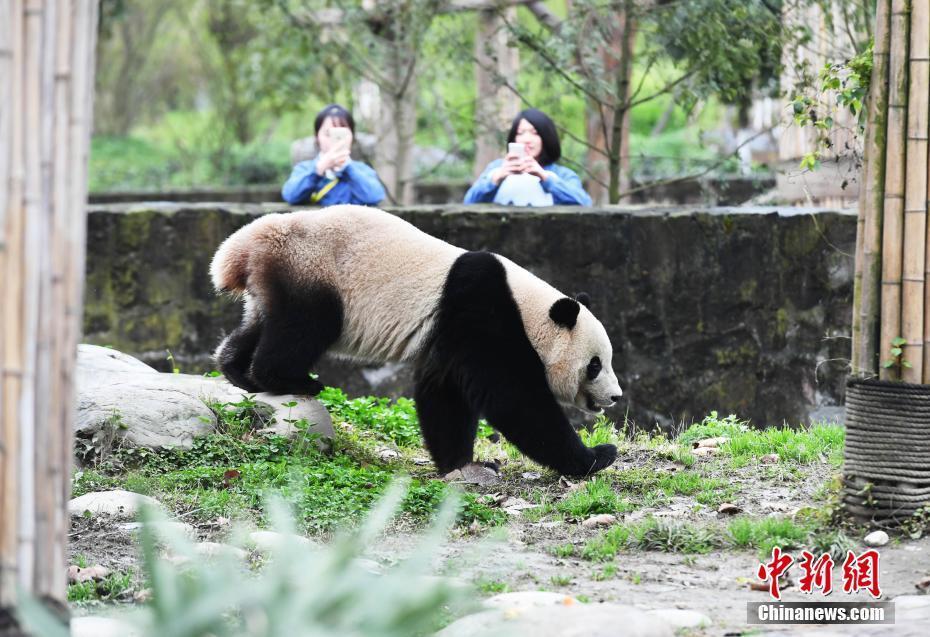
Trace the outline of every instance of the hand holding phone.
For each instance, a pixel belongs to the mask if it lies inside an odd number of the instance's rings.
[[[516,157],[521,158],[526,155],[526,151],[525,144],[521,143],[516,143],[512,142],[508,144],[508,148],[507,157]]]

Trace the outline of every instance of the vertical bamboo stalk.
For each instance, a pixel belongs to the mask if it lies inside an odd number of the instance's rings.
[[[907,79],[908,17],[906,0],[893,0],[890,29],[888,122],[887,129],[883,235],[882,244],[882,279],[880,349],[881,356],[886,357],[894,339],[901,336],[901,290],[903,267],[904,197],[907,96]],[[897,379],[899,374],[895,367],[883,367],[880,373],[881,379]]]
[[[926,0],[912,2],[910,21],[906,158],[905,213],[902,306],[902,336],[905,340],[902,357],[910,366],[902,368],[902,379],[908,382],[922,383],[925,375],[925,358],[930,352],[923,351],[929,325],[925,302],[925,272],[927,268],[927,181],[928,159],[928,108],[930,104],[930,3]]]
[[[21,88],[23,81],[23,9],[21,0],[11,0],[4,5],[8,13],[2,17],[9,24],[11,72],[10,126],[7,139],[0,140],[0,152],[9,152],[9,183],[5,202],[3,272],[0,283],[3,287],[0,329],[2,333],[2,374],[0,378],[0,404],[3,410],[0,416],[0,526],[0,608],[11,606],[15,601],[15,591],[18,584],[18,556],[19,484],[20,476],[19,453],[19,396],[22,365],[21,351],[18,345],[21,341],[20,297],[23,280],[19,256],[22,252],[23,189],[24,169],[22,161],[23,141],[23,109]]]
[[[73,371],[81,310],[86,214],[86,168],[89,140],[97,14],[97,0],[0,0],[0,71],[4,72],[0,94],[11,98],[0,106],[0,195],[0,272],[0,469],[0,623],[7,621],[19,589],[64,607],[66,551],[74,405]]]
[[[860,214],[863,224],[861,259],[861,279],[858,293],[853,296],[859,307],[854,309],[859,319],[853,323],[857,330],[853,335],[853,373],[859,376],[874,376],[878,373],[879,353],[878,346],[881,287],[883,209],[887,131],[889,50],[890,44],[890,0],[877,0],[872,71],[868,103],[865,151],[867,160],[862,173],[864,179],[860,186]]]

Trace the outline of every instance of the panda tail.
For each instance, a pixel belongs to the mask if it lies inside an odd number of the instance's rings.
[[[250,251],[249,247],[252,227],[246,226],[227,238],[220,246],[215,254],[210,267],[211,279],[216,290],[237,294],[246,292],[249,273]]]

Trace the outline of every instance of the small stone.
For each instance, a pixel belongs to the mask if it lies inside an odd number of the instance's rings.
[[[166,536],[179,535],[187,539],[192,540],[196,538],[197,533],[194,527],[186,522],[170,521],[156,521],[151,525],[157,537],[162,540],[168,539]],[[134,533],[142,530],[143,523],[139,522],[130,522],[120,524],[118,528],[122,531],[129,533]]]
[[[537,480],[541,478],[541,474],[538,472],[523,472],[521,475],[522,478],[532,481]]]
[[[412,460],[415,465],[420,466],[428,465],[431,461],[427,458],[420,457],[416,457]]]
[[[479,486],[489,486],[498,483],[500,480],[498,473],[485,465],[478,463],[469,463],[463,467],[448,473],[443,478],[448,481],[454,481],[463,482],[469,484],[476,484]]]
[[[69,513],[73,516],[83,516],[88,512],[92,515],[107,515],[122,518],[130,518],[135,517],[142,506],[145,505],[157,508],[161,505],[154,499],[137,493],[122,490],[88,493],[71,500],[68,505]]]
[[[211,558],[221,556],[232,556],[239,559],[247,559],[248,553],[242,549],[226,544],[211,542],[201,542],[194,545],[194,550],[200,557]]]
[[[921,593],[926,594],[930,591],[930,577],[926,577],[917,582],[915,586]]]
[[[648,614],[655,616],[672,625],[675,630],[709,627],[713,621],[706,615],[697,611],[691,610],[672,608],[649,610]]]
[[[355,558],[352,562],[353,565],[358,568],[369,573],[377,575],[381,574],[383,570],[380,564],[374,560],[366,558]]]
[[[603,526],[610,526],[617,522],[616,516],[609,514],[597,514],[589,517],[582,522],[582,526],[586,528],[595,528]]]
[[[780,458],[777,453],[770,453],[772,454],[767,454],[761,457],[761,462],[765,464],[775,464],[779,462]]]
[[[397,451],[393,449],[387,447],[383,447],[377,450],[377,454],[379,458],[382,462],[389,462],[397,459],[401,457],[401,454]]]
[[[536,508],[537,505],[535,505],[523,499],[514,497],[508,497],[501,503],[501,507],[508,515],[517,516],[521,515],[522,511],[527,509]]]
[[[523,610],[540,607],[558,605],[567,605],[578,603],[576,599],[570,596],[554,592],[538,591],[518,591],[498,594],[484,601],[483,605],[488,608],[494,608],[502,610],[513,609]]]
[[[699,447],[692,449],[691,454],[697,457],[704,457],[716,455],[719,450],[715,447]]]
[[[249,534],[248,539],[250,544],[255,546],[256,550],[262,553],[266,553],[278,550],[289,543],[296,544],[302,547],[317,549],[322,548],[307,538],[301,536],[262,530],[263,531],[255,531]]]
[[[717,448],[725,444],[730,440],[726,437],[714,437],[693,442],[691,446],[695,449],[700,448]]]
[[[718,508],[717,513],[722,516],[727,515],[734,515],[742,512],[744,510],[737,505],[730,503],[722,503]]]
[[[866,545],[870,547],[880,547],[886,545],[889,541],[889,537],[887,533],[880,530],[872,532],[865,536],[863,540]]]
[[[134,602],[140,604],[146,603],[152,599],[153,593],[152,589],[147,588],[134,592],[133,599]]]
[[[73,584],[78,583],[83,583],[91,580],[100,581],[110,575],[111,570],[101,565],[97,565],[85,568],[81,568],[76,565],[69,566],[67,575],[69,583]]]
[[[70,620],[70,631],[71,637],[136,637],[140,635],[140,631],[135,630],[131,624],[113,618],[86,616],[84,617],[75,617]]]

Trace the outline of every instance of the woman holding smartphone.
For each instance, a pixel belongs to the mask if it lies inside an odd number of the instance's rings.
[[[343,204],[376,205],[385,197],[385,191],[375,171],[366,164],[351,159],[350,151],[354,134],[354,121],[350,112],[341,106],[334,104],[327,106],[318,113],[314,123],[317,147],[320,151],[315,159],[301,162],[295,165],[290,176],[282,188],[282,198],[290,204],[307,204],[325,206]]]
[[[525,206],[569,205],[591,205],[591,198],[585,191],[577,174],[568,168],[556,163],[561,157],[560,141],[554,123],[547,115],[536,109],[525,109],[514,118],[508,137],[508,150],[505,157],[491,162],[465,195],[464,203],[496,203],[502,205]]]

